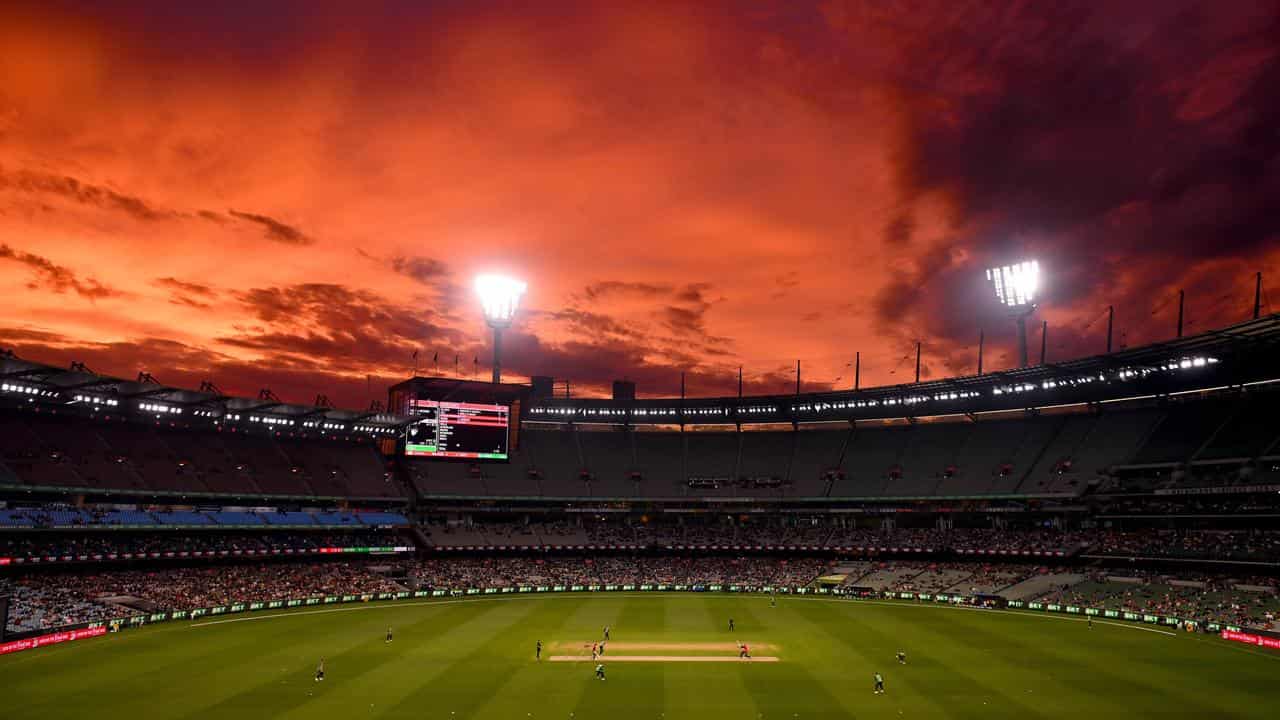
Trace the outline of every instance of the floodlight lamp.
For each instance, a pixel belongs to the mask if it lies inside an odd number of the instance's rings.
[[[506,276],[490,274],[478,275],[475,281],[475,288],[480,298],[485,318],[490,325],[496,327],[505,327],[511,323],[520,299],[527,287],[526,283]]]
[[[1010,308],[1030,308],[1034,306],[1037,295],[1039,282],[1039,267],[1037,261],[1031,260],[990,269],[987,270],[987,277],[992,283],[996,294],[1001,303]]]

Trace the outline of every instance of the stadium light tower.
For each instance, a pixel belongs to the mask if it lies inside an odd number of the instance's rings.
[[[497,385],[501,380],[501,367],[500,363],[502,331],[510,326],[520,299],[527,289],[526,283],[506,276],[490,274],[476,276],[475,287],[480,298],[486,322],[493,331],[493,361],[492,382]]]
[[[987,278],[992,284],[998,299],[1015,317],[1018,329],[1020,367],[1028,367],[1026,319],[1036,308],[1036,300],[1039,288],[1040,271],[1037,261],[1031,260],[993,268],[987,270]]]

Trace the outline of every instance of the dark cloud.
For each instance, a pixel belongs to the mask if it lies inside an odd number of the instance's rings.
[[[673,294],[676,300],[682,302],[700,306],[705,306],[709,307],[711,303],[705,295],[712,287],[710,283],[691,283],[680,288]]]
[[[594,337],[603,339],[616,338],[625,338],[641,341],[647,337],[644,333],[609,315],[573,308],[569,308],[561,310],[546,312],[541,315],[550,320],[563,323],[572,333],[586,337]]]
[[[282,287],[256,288],[238,294],[238,299],[245,311],[261,322],[260,326],[242,328],[239,333],[218,338],[220,344],[291,358],[296,362],[318,364],[353,372],[409,363],[413,352],[435,347],[461,351],[474,349],[468,337],[435,321],[437,316],[429,309],[395,304],[375,293],[335,284],[310,283]]]
[[[231,209],[227,213],[233,217],[258,225],[264,230],[264,236],[273,241],[289,245],[309,246],[315,244],[315,240],[296,227],[266,215],[256,213],[244,212]]]
[[[6,244],[0,244],[0,260],[8,260],[26,266],[36,278],[28,287],[42,287],[57,293],[72,291],[81,296],[93,300],[102,298],[123,296],[125,293],[107,286],[92,278],[82,279],[71,269],[57,264],[45,257],[15,249]]]
[[[450,271],[446,263],[436,259],[422,256],[396,256],[389,259],[388,263],[393,271],[427,285],[434,286],[450,276]]]
[[[193,282],[179,280],[173,277],[164,277],[153,280],[153,285],[189,295],[193,295],[205,297],[213,297],[217,293],[211,286]]]
[[[908,214],[903,213],[893,217],[886,227],[884,233],[884,239],[887,245],[902,248],[910,244],[915,227],[914,219]]]
[[[673,306],[665,306],[660,312],[664,326],[679,334],[692,334],[699,335],[704,334],[706,330],[704,318],[705,308],[698,307],[692,308]]]
[[[22,170],[9,172],[0,167],[0,189],[59,197],[72,202],[105,210],[120,211],[137,220],[153,221],[174,217],[176,213],[160,209],[139,197],[120,193],[107,187],[87,183],[70,176]]]
[[[428,256],[398,254],[382,257],[358,248],[356,252],[362,257],[416,282],[429,290],[428,302],[432,303],[441,317],[456,319],[454,313],[460,304],[468,301],[465,288],[457,283],[452,269],[443,261]]]
[[[569,312],[555,312],[547,314],[554,319],[568,320],[580,333],[606,328],[615,334],[625,334],[645,338],[652,348],[666,351],[691,345],[709,350],[729,343],[731,339],[712,335],[706,329],[706,315],[714,303],[708,296],[714,287],[709,283],[699,282],[680,284],[655,283],[608,280],[590,284],[572,298]],[[648,308],[644,313],[676,338],[664,338],[640,327],[642,323],[581,308],[589,303],[593,308],[612,300],[639,300]]]
[[[900,86],[913,121],[900,156],[901,193],[908,204],[921,196],[943,194],[954,202],[954,223],[947,237],[927,249],[916,249],[908,267],[878,292],[873,306],[882,331],[910,333],[952,342],[968,342],[982,325],[997,329],[996,342],[1009,343],[1005,328],[1013,327],[997,307],[982,275],[985,267],[1025,257],[1038,257],[1048,272],[1043,304],[1089,318],[1112,303],[1134,342],[1168,338],[1172,324],[1151,327],[1150,311],[1179,287],[1197,286],[1201,302],[1248,277],[1250,257],[1259,265],[1280,238],[1280,217],[1272,207],[1280,192],[1280,11],[1244,24],[1205,5],[1178,5],[1145,19],[1141,38],[1127,35],[1102,5],[1029,5],[999,18],[1005,43],[974,45],[969,19],[957,27],[941,26],[918,50],[916,69]],[[1060,352],[1097,351],[1097,341],[1065,327],[1050,341]],[[914,236],[909,214],[894,218],[883,235],[886,247],[899,249]],[[1228,272],[1212,280],[1198,270],[1211,266]],[[1220,323],[1242,319],[1226,314]]]
[[[0,191],[6,190],[35,195],[58,197],[77,204],[107,211],[121,212],[134,220],[151,222],[159,220],[201,218],[222,224],[227,216],[259,226],[266,238],[282,244],[306,246],[314,244],[316,240],[298,228],[267,215],[231,209],[224,215],[206,209],[192,213],[164,207],[138,196],[122,193],[105,186],[89,183],[68,175],[59,175],[28,170],[7,171],[0,166]]]
[[[0,329],[0,344],[12,349],[21,357],[58,366],[79,360],[103,375],[129,378],[141,371],[151,372],[160,382],[177,387],[197,389],[202,381],[211,380],[224,392],[234,396],[254,396],[261,388],[269,388],[287,402],[310,404],[319,393],[327,394],[340,408],[366,408],[372,398],[386,402],[386,389],[393,382],[403,379],[401,375],[381,372],[360,373],[319,362],[307,362],[287,354],[273,355],[261,360],[244,360],[218,351],[161,338],[142,337],[116,342],[87,342],[50,333]]]
[[[651,345],[643,339],[627,341],[614,338],[606,341],[574,340],[556,343],[547,342],[530,333],[510,330],[504,338],[505,366],[513,372],[528,375],[538,374],[570,379],[579,390],[602,392],[613,380],[624,379],[636,382],[639,394],[650,396],[671,396],[679,393],[681,373],[685,373],[686,391],[692,395],[732,395],[737,391],[737,365],[712,363],[706,355],[695,352],[673,352],[653,353]],[[794,375],[786,371],[761,373],[748,371],[744,378],[744,392],[758,394],[785,392],[794,387]],[[808,390],[821,390],[830,387],[826,382],[805,383]],[[481,360],[486,361],[488,356],[481,354]]]
[[[582,292],[583,297],[589,300],[599,300],[609,297],[628,296],[646,298],[655,298],[671,295],[677,290],[673,285],[667,284],[610,280],[593,283],[585,287]]]
[[[209,303],[200,301],[184,295],[174,294],[169,301],[171,304],[201,309],[208,309],[212,306]]]

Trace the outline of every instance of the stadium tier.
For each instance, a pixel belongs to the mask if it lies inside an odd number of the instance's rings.
[[[1073,363],[889,388],[780,397],[621,401],[528,397],[517,387],[508,406],[417,399],[404,405],[431,415],[347,411],[176,389],[122,381],[1,358],[0,411],[0,596],[10,595],[8,630],[24,639],[57,630],[129,627],[166,619],[330,603],[532,592],[658,589],[808,592],[893,600],[943,597],[949,602],[1032,609],[1085,608],[1103,617],[1274,632],[1280,559],[1280,383],[1280,321],[1273,317],[1224,332]],[[475,417],[486,452],[456,452],[458,436]],[[417,378],[406,385],[453,394],[461,381]],[[419,454],[405,453],[411,427]]]
[[[51,508],[40,507],[0,509],[0,528],[31,529],[155,528],[230,527],[329,527],[405,526],[410,523],[405,516],[398,513],[371,511],[304,512],[261,509],[253,510],[169,510],[76,508],[55,506]]]
[[[1268,463],[1280,460],[1280,426],[1268,417],[1261,429],[1255,423],[1277,400],[1274,392],[1259,390],[1246,395],[1202,400],[1189,397],[1140,401],[1108,407],[1084,406],[1016,417],[953,416],[930,422],[867,423],[841,428],[808,426],[784,431],[718,429],[686,432],[602,427],[525,425],[521,446],[506,464],[412,463],[406,468],[415,491],[423,497],[661,498],[842,499],[947,498],[1022,496],[1073,497],[1115,484],[1123,476],[1161,479],[1166,487],[1273,481],[1278,476]],[[1248,437],[1228,439],[1223,434],[1247,426]]]
[[[728,587],[816,588],[823,581],[855,592],[1010,596],[1021,601],[1112,609],[1236,625],[1265,630],[1273,627],[1280,609],[1275,579],[1219,574],[1164,572],[1070,572],[1054,565],[905,561],[843,562],[823,557],[571,555],[547,557],[498,557],[245,564],[99,572],[50,572],[0,579],[0,590],[16,599],[8,621],[11,632],[25,632],[149,613],[322,596],[472,590],[479,592],[522,587]]]
[[[116,491],[140,494],[176,494],[188,496],[235,496],[396,498],[403,494],[390,479],[382,459],[370,445],[319,440],[292,442],[277,441],[273,437],[186,430],[168,430],[131,423],[97,422],[79,417],[51,417],[9,414],[0,417],[0,434],[6,471],[1,477],[25,486],[80,491]]]
[[[794,500],[880,500],[910,498],[1075,497],[1101,491],[1140,491],[1271,482],[1280,477],[1280,429],[1274,419],[1280,361],[1280,316],[1273,315],[1213,332],[1083,360],[897,386],[783,396],[614,400],[530,397],[518,386],[498,386],[506,406],[440,402],[405,393],[487,392],[485,384],[419,377],[393,388],[388,401],[408,414],[351,411],[283,403],[273,396],[242,398],[102,377],[78,368],[65,370],[0,357],[0,485],[51,493],[111,494],[138,497],[336,499],[382,500],[389,505],[444,498]],[[474,426],[495,452],[443,452]],[[420,443],[407,455],[406,432],[427,427],[442,447]],[[504,438],[508,410],[521,398],[515,431]],[[484,422],[468,422],[466,413],[489,412]]]

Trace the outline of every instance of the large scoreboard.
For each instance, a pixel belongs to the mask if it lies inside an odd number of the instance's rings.
[[[413,399],[408,402],[409,414],[415,418],[406,428],[405,455],[413,457],[459,458],[498,460],[508,460],[511,407],[506,405]]]

